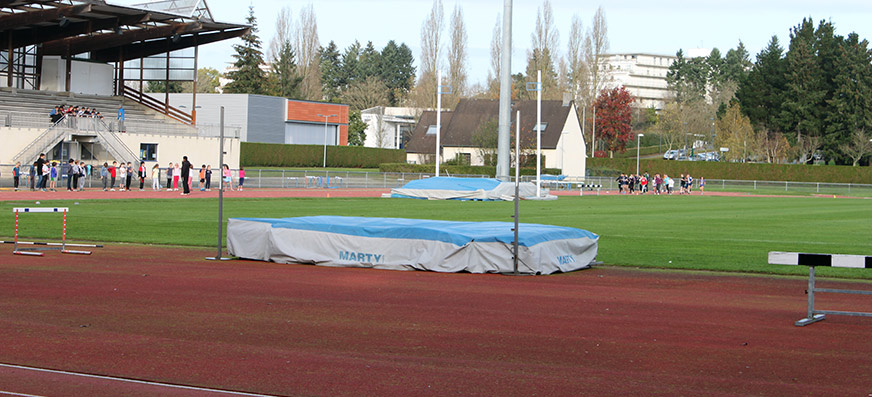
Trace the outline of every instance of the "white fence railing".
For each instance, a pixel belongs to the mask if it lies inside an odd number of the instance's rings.
[[[245,186],[249,188],[352,188],[387,189],[399,187],[410,181],[432,177],[432,174],[418,173],[390,173],[353,171],[255,169],[246,169]],[[804,182],[751,181],[713,179],[706,179],[706,192],[742,192],[751,194],[812,195],[836,195],[862,197],[872,197],[872,184],[859,184]],[[590,190],[584,185],[601,185],[601,191],[618,191],[617,181],[609,176],[580,179],[569,179],[561,181],[542,180],[543,187],[556,191],[563,190],[577,191]],[[4,164],[0,166],[0,188],[8,188],[12,186],[12,165]],[[86,177],[86,186],[99,186],[99,164],[94,164],[94,175]],[[215,187],[219,179],[219,169],[213,169],[212,184]],[[451,175],[453,176],[482,178],[490,177],[485,175]],[[535,176],[523,176],[522,181],[535,182]],[[233,170],[234,186],[238,183],[238,170]],[[693,189],[698,192],[698,180],[695,180]],[[165,169],[161,168],[161,179],[165,178]],[[22,166],[22,173],[27,173],[27,167]],[[195,179],[199,171],[195,171]]]
[[[765,195],[769,194],[780,195],[837,195],[867,197],[872,195],[872,185],[865,184],[811,182],[771,181],[758,181],[715,179],[706,179],[705,191],[724,192],[735,192]],[[583,180],[542,181],[543,186],[556,190],[580,190],[580,185],[602,185],[601,190],[607,191],[618,190],[618,183],[615,177],[588,177]],[[524,176],[521,180],[530,181],[535,181],[535,176]],[[699,186],[699,179],[694,179],[693,189],[698,190]],[[678,190],[678,180],[674,190]]]

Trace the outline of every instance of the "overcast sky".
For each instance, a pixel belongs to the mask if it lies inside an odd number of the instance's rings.
[[[637,52],[674,55],[678,49],[705,48],[719,48],[723,54],[742,40],[753,58],[775,34],[785,48],[789,39],[789,29],[801,22],[803,17],[812,17],[816,22],[826,18],[835,24],[837,34],[846,35],[855,31],[863,39],[872,39],[872,0],[733,0],[729,2],[701,0],[693,1],[666,0],[652,1],[630,0],[615,0],[603,4],[607,21],[611,52],[620,53]],[[341,49],[357,40],[364,44],[370,40],[379,50],[390,40],[406,43],[413,51],[416,59],[420,56],[420,28],[433,4],[432,0],[324,0],[312,1],[282,0],[207,0],[215,19],[224,22],[244,23],[249,5],[253,5],[260,30],[259,34],[266,48],[274,32],[276,16],[283,7],[290,7],[296,22],[301,8],[312,3],[317,17],[320,42],[323,46],[333,39]],[[455,5],[462,6],[468,35],[468,67],[471,83],[485,82],[489,67],[489,46],[497,17],[503,10],[503,1],[498,0],[443,1],[446,28]],[[526,63],[526,50],[529,45],[540,1],[515,1],[513,12],[513,74],[524,70]],[[556,27],[560,35],[560,52],[564,54],[572,15],[579,15],[586,30],[599,4],[574,0],[551,0]],[[222,70],[232,59],[232,45],[240,40],[230,40],[200,48],[200,65]],[[144,2],[142,0],[109,0],[113,4],[126,5]]]

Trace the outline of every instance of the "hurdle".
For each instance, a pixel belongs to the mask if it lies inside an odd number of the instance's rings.
[[[848,268],[872,268],[872,256],[854,255],[815,254],[788,252],[769,252],[769,264],[807,266],[809,267],[807,317],[794,322],[796,326],[803,326],[824,320],[828,314],[867,317],[872,317],[872,313],[826,310],[815,310],[815,292],[867,295],[872,295],[872,290],[854,290],[819,288],[815,287],[815,267],[824,266]]]
[[[72,244],[68,244],[66,240],[67,224],[66,226],[67,214],[70,208],[64,207],[21,207],[12,209],[15,217],[14,228],[14,239],[11,243],[14,244],[13,250],[13,254],[18,255],[44,256],[44,253],[37,251],[54,250],[58,250],[64,254],[75,254],[90,255],[91,251],[68,250],[67,246],[88,247],[98,247],[98,245]],[[62,232],[62,238],[60,243],[40,242],[23,242],[19,241],[19,213],[63,213]],[[34,247],[25,248],[18,247],[21,245],[30,245]],[[3,243],[10,243],[4,240]]]
[[[596,190],[597,195],[599,195],[602,188],[602,184],[579,184],[580,191],[579,192],[579,196],[583,196],[584,194],[584,189],[588,189],[590,191]]]

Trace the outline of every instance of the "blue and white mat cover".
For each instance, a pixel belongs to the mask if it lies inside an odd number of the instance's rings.
[[[515,182],[505,182],[491,178],[438,177],[429,178],[410,181],[400,188],[391,189],[391,198],[409,198],[435,200],[443,200],[510,201],[514,199],[515,189]],[[519,186],[519,194],[522,199],[535,198],[536,194],[535,184],[528,182],[521,182]]]
[[[297,263],[344,267],[362,267],[399,270],[424,270],[442,272],[505,273],[514,271],[512,248],[514,239],[513,222],[464,222],[410,219],[327,216],[312,216],[291,218],[232,218],[228,220],[227,239],[228,253],[241,258],[286,263]],[[521,223],[519,229],[519,272],[529,274],[550,274],[556,272],[567,272],[586,268],[595,260],[599,235],[577,228]]]

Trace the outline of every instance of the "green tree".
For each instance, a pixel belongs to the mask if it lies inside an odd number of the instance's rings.
[[[855,156],[856,152],[846,153],[845,148],[860,147],[851,143],[857,131],[872,131],[872,54],[868,47],[868,40],[860,41],[857,33],[851,33],[839,48],[838,59],[834,81],[835,87],[832,97],[828,102],[831,111],[826,112],[825,133],[822,142],[822,149],[827,159],[835,159],[838,163],[856,165],[862,156]]]
[[[471,143],[474,146],[478,156],[483,160],[485,166],[496,166],[498,141],[498,122],[494,119],[490,119],[483,123],[474,131],[470,137]],[[515,140],[514,138],[510,141],[514,144]],[[511,133],[514,134],[514,128]]]
[[[706,93],[706,86],[709,75],[708,66],[705,59],[700,57],[688,59],[684,57],[683,51],[679,50],[676,54],[677,59],[669,68],[666,76],[668,88],[674,95],[674,99],[679,103],[686,103],[704,98]]]
[[[392,106],[398,106],[403,99],[407,97],[414,81],[416,70],[414,66],[414,57],[410,48],[404,43],[398,46],[392,39],[382,50],[380,60],[379,75],[389,90],[389,101]]]
[[[167,91],[167,86],[166,82],[162,81],[148,81],[145,92],[154,93],[180,93],[184,92],[183,82],[179,81],[169,81],[169,90]]]
[[[768,44],[756,57],[756,61],[746,77],[741,80],[736,96],[739,101],[742,110],[749,118],[753,125],[759,126],[770,131],[785,131],[782,125],[780,116],[786,89],[786,61],[783,56],[785,50],[780,46],[777,36],[772,36]]]
[[[348,140],[348,146],[363,146],[366,138],[366,134],[365,131],[368,125],[364,122],[362,120],[360,111],[353,111],[349,113]]]
[[[364,79],[371,76],[379,76],[379,67],[382,65],[380,52],[375,49],[371,41],[370,40],[360,53],[357,70],[358,78],[362,78]]]
[[[786,79],[786,88],[780,116],[785,130],[795,132],[794,142],[799,143],[802,139],[803,135],[820,136],[822,131],[823,104],[827,96],[827,89],[821,65],[815,54],[815,30],[811,19],[804,19],[801,24],[791,29],[791,37],[789,49],[786,55],[787,68]],[[808,159],[799,159],[803,161]]]
[[[749,54],[743,43],[740,40],[736,48],[728,50],[721,68],[721,72],[724,81],[731,81],[737,83],[737,84],[742,82],[747,74],[752,68],[753,65],[749,58]]]
[[[234,65],[235,70],[227,73],[226,78],[233,80],[225,86],[224,91],[228,93],[237,93],[264,94],[266,77],[265,72],[260,68],[264,63],[262,49],[261,51],[262,44],[258,35],[257,20],[254,14],[254,10],[253,5],[249,7],[249,14],[246,19],[246,23],[251,26],[249,32],[242,36],[243,43],[232,46],[237,53],[232,56],[235,60]]]
[[[342,70],[343,90],[361,77],[360,68],[359,69],[361,47],[360,42],[356,41],[346,48],[342,55]]]
[[[293,99],[302,99],[303,95],[301,89],[303,78],[298,72],[295,60],[295,54],[290,41],[286,40],[281,42],[273,64],[272,63],[269,78],[268,93],[272,95]]]
[[[336,100],[340,97],[341,92],[344,82],[341,58],[338,47],[334,41],[330,41],[327,47],[322,47],[319,52],[321,65],[320,66],[322,86],[322,90],[326,100],[332,102]]]

